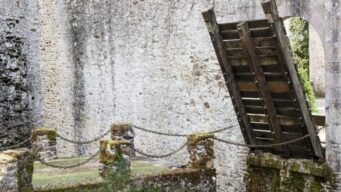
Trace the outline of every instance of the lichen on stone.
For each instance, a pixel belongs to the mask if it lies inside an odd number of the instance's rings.
[[[256,192],[275,191],[287,192],[296,191],[310,191],[319,192],[332,191],[334,187],[334,181],[335,183],[334,175],[329,167],[326,163],[319,163],[312,160],[304,159],[283,159],[279,156],[268,153],[263,153],[257,154],[251,153],[247,158],[248,169],[245,178],[246,185],[248,191]]]
[[[188,138],[187,149],[190,155],[189,159],[189,163],[187,165],[188,168],[201,169],[210,169],[214,168],[213,158],[214,159],[215,158],[214,153],[213,146],[214,142],[213,139],[214,135],[209,133],[205,133],[203,132],[201,133],[193,134],[188,136]]]
[[[35,128],[32,132],[32,140],[33,142],[37,140],[37,136],[41,136],[45,135],[47,136],[49,140],[51,145],[54,144],[56,144],[56,130],[52,128]]]

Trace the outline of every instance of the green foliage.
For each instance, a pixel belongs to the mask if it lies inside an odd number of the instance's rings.
[[[127,187],[127,185],[131,182],[130,173],[129,163],[128,160],[127,160],[121,156],[120,157],[120,158],[116,160],[115,164],[117,168],[117,170],[113,170],[112,168],[109,168],[109,173],[107,178],[106,179],[103,187],[109,192],[116,192],[122,190]]]
[[[312,111],[316,111],[317,110],[315,97],[314,92],[309,79],[309,23],[303,19],[298,17],[294,17],[290,19],[290,25],[289,29],[291,33],[289,37],[290,42],[293,53],[293,58],[296,64],[297,71],[304,89],[308,102]]]

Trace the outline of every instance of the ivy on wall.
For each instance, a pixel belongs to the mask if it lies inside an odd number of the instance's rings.
[[[301,18],[297,17],[292,17],[289,21],[289,29],[290,33],[289,38],[291,46],[293,53],[293,58],[295,62],[299,77],[304,88],[305,93],[309,104],[312,111],[317,111],[316,102],[313,88],[310,82],[309,77],[309,23],[305,20]]]

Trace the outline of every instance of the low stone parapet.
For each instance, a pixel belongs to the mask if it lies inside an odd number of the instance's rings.
[[[284,159],[278,156],[268,153],[258,153],[260,154],[250,153],[247,158],[247,173],[245,177],[246,187],[247,191],[252,192],[259,192],[276,191],[280,192],[303,191],[325,192],[329,191],[333,191],[335,180],[331,170],[326,163],[320,163],[305,159]]]
[[[32,153],[28,149],[24,148],[19,149],[11,150],[0,152],[0,192],[29,192],[33,191],[32,182],[32,177],[34,166],[34,159]]]
[[[56,141],[56,130],[51,128],[35,128],[32,132],[32,147],[33,153],[36,157],[41,159],[45,161],[49,160],[56,159],[58,158],[57,154]]]

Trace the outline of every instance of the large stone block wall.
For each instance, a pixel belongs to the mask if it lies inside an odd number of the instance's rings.
[[[213,1],[100,1],[58,1],[46,0],[40,1],[42,22],[41,41],[43,79],[42,83],[44,99],[44,120],[47,127],[55,127],[59,133],[70,138],[81,140],[90,139],[109,129],[111,122],[126,121],[146,128],[168,132],[176,132],[191,133],[204,130],[208,131],[223,128],[237,123],[218,63],[204,23],[200,13],[212,7]],[[244,148],[223,145],[218,142],[217,149],[218,185],[231,190],[242,190],[242,180],[245,168],[244,158],[248,151]],[[177,148],[185,139],[162,136],[136,131],[135,146],[149,153],[160,153]],[[233,6],[229,6],[230,1],[222,1],[215,4],[220,21],[237,21],[239,8],[244,10],[244,17],[262,18],[262,12],[253,11],[251,7],[257,5],[256,1],[244,3],[235,0]],[[64,156],[93,153],[97,149],[96,145],[73,146],[58,140],[59,155]],[[240,130],[237,126],[232,130],[222,133],[220,137],[243,142]],[[185,151],[171,159],[183,164],[188,156]],[[230,9],[226,15],[225,7]],[[235,153],[226,153],[231,150]]]
[[[39,51],[37,48],[39,45],[39,40],[37,35],[39,20],[34,16],[34,12],[37,8],[33,1],[14,1],[0,0],[0,147],[10,146],[29,137],[32,124],[37,118],[38,113],[40,107],[39,94],[39,76],[40,76],[38,59]]]
[[[12,1],[0,0],[1,35],[5,33],[5,19],[19,20],[19,25],[13,29],[13,34],[24,41],[22,51],[26,57],[27,77],[21,80],[22,86],[26,80],[27,91],[23,94],[28,96],[22,102],[30,112],[32,123],[38,126],[43,125],[56,128],[59,133],[70,138],[86,140],[107,130],[113,121],[127,121],[152,129],[173,132],[185,132],[189,133],[200,130],[211,130],[221,128],[236,123],[234,112],[206,29],[200,13],[214,6],[220,23],[244,20],[265,18],[257,0],[226,0],[216,1],[210,0],[188,1],[147,1],[129,0],[125,1],[35,0]],[[341,175],[340,155],[341,151],[341,117],[340,92],[341,88],[340,63],[340,4],[337,0],[301,1],[278,0],[280,16],[302,16],[314,26],[321,38],[325,49],[326,75],[327,153],[328,161],[337,174]],[[243,191],[243,176],[245,172],[245,160],[248,149],[223,145],[218,143],[216,147],[216,163],[218,170],[218,185],[228,191]],[[175,149],[174,143],[182,143],[181,139],[157,136],[136,131],[136,145],[148,152],[162,152],[163,148]],[[91,153],[97,149],[96,145],[77,146],[58,141],[59,154],[66,156]],[[218,136],[242,142],[241,131],[237,127]],[[183,152],[172,160],[185,160]],[[19,128],[28,132],[31,126]],[[4,136],[2,140],[8,140],[9,136]]]

